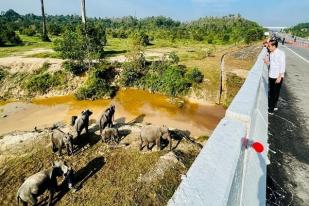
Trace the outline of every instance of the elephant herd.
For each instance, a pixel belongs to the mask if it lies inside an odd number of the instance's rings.
[[[37,197],[42,194],[47,190],[49,191],[48,205],[51,205],[54,193],[57,187],[57,177],[63,176],[64,181],[69,189],[71,189],[74,183],[74,170],[62,161],[55,161],[51,168],[39,172],[27,178],[17,191],[17,206],[20,202],[24,205],[30,204],[35,205],[37,202]],[[157,149],[162,150],[161,146],[162,140],[168,140],[169,144],[169,149],[172,150],[172,142],[169,129],[165,126],[160,127],[152,125],[146,125],[142,127],[139,137],[140,139],[140,145],[139,149],[142,150],[146,145],[148,150],[151,150],[151,144],[157,146]],[[118,128],[115,128],[113,124],[115,111],[115,106],[111,104],[101,115],[98,121],[99,128],[101,137],[103,142],[107,143],[111,141],[115,143],[119,143],[120,139]],[[74,151],[73,139],[73,135],[65,132],[58,128],[53,128],[50,135],[51,140],[52,150],[54,152],[58,151],[60,157],[62,154],[62,149],[65,148],[67,152],[67,155],[73,155]],[[83,111],[82,111],[80,116],[73,119],[73,126],[78,138],[81,134],[84,129],[87,135],[88,131],[90,116],[94,113],[88,109]]]

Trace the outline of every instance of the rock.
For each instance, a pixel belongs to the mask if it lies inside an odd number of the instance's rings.
[[[172,151],[160,157],[158,161],[155,165],[150,171],[143,175],[138,178],[139,183],[140,182],[144,182],[148,184],[156,180],[163,178],[165,172],[172,168],[176,165],[179,164],[184,167],[185,167],[184,164],[180,161],[178,159],[177,155]]]

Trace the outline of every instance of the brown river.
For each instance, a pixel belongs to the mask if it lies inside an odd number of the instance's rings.
[[[102,112],[111,104],[115,104],[116,108],[115,121],[128,122],[133,121],[137,119],[141,122],[159,125],[167,125],[168,127],[181,129],[190,131],[192,136],[209,135],[216,126],[225,113],[225,109],[217,105],[203,105],[185,102],[184,106],[180,108],[175,104],[171,102],[170,98],[163,95],[149,93],[141,90],[128,89],[122,90],[117,93],[116,97],[110,100],[98,100],[92,101],[88,100],[78,101],[72,96],[67,96],[51,97],[39,99],[34,99],[31,103],[19,102],[0,102],[0,135],[15,131],[26,131],[33,130],[35,126],[39,128],[51,126],[53,123],[61,121],[68,123],[70,122],[71,116],[80,114],[82,110],[89,108],[94,112],[90,119],[97,120]]]

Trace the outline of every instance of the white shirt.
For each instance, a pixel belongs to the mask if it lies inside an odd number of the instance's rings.
[[[280,73],[281,75],[282,73],[282,77],[284,77],[285,69],[286,65],[285,64],[285,53],[277,48],[272,52],[270,54],[270,62],[269,77],[272,78],[278,78]]]

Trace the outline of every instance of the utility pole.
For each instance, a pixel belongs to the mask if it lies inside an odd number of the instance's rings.
[[[43,41],[50,41],[49,37],[48,37],[46,25],[46,20],[44,8],[44,2],[43,0],[39,0],[41,1],[41,5],[42,19],[42,25],[43,29],[42,38]]]
[[[226,78],[224,68],[224,60],[225,56],[229,53],[224,53],[221,58],[220,65],[220,73],[219,92],[217,102],[217,104],[220,104],[221,102],[222,97],[222,93],[224,92],[226,96]],[[226,99],[226,97],[223,98]]]

